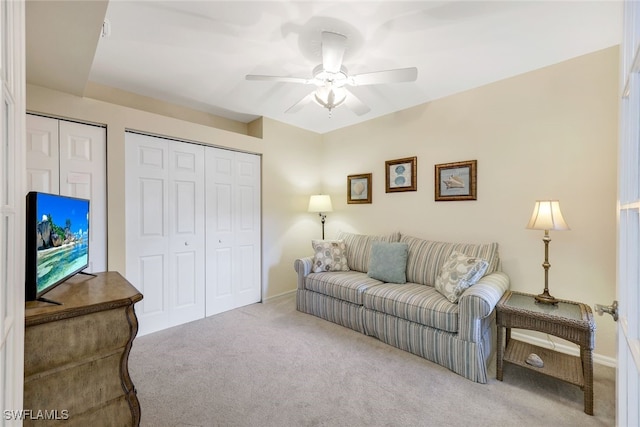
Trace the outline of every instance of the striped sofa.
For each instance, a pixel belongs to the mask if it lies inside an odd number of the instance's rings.
[[[294,265],[297,275],[297,309],[374,337],[386,343],[439,364],[475,382],[487,383],[487,363],[495,347],[495,322],[494,307],[509,286],[509,277],[501,271],[497,243],[477,244],[436,242],[397,233],[385,236],[371,236],[340,232],[337,238],[345,243],[349,271],[312,272],[314,257],[296,259]],[[483,277],[475,284],[464,291],[455,304],[451,302],[435,289],[434,284],[444,262],[453,251],[485,259],[489,265]],[[406,284],[384,283],[367,275],[372,245],[375,241],[408,243],[408,254],[406,261]]]

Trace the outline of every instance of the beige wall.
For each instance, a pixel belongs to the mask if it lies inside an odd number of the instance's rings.
[[[297,255],[303,251],[303,243],[311,238],[311,232],[291,225],[296,224],[302,195],[316,190],[319,184],[319,165],[315,160],[319,151],[321,139],[319,135],[264,119],[263,138],[257,138],[204,125],[92,99],[79,97],[28,84],[27,91],[27,111],[62,118],[105,125],[107,129],[108,232],[108,269],[125,273],[126,248],[124,244],[126,233],[124,202],[125,174],[124,165],[124,133],[126,129],[245,151],[262,155],[263,261],[263,298],[269,298],[294,289],[293,261]],[[260,134],[259,124],[253,123],[253,133]],[[309,178],[297,179],[296,173],[304,173]],[[199,121],[203,118],[196,114]]]
[[[612,303],[615,297],[618,51],[615,47],[419,106],[324,135],[323,140],[326,160],[323,167],[324,190],[332,196],[334,211],[327,218],[328,238],[341,229],[365,233],[401,232],[435,240],[455,241],[498,242],[504,269],[511,278],[512,289],[537,294],[544,288],[544,271],[541,265],[544,259],[543,232],[525,229],[536,199],[558,198],[571,231],[551,232],[549,285],[552,296],[588,303]],[[434,202],[434,164],[472,160],[478,160],[478,201]],[[417,155],[418,167],[417,192],[384,193],[384,161]],[[347,205],[346,200],[346,175],[373,172],[373,203],[369,205]],[[597,317],[596,354],[615,358],[615,329],[611,317]]]

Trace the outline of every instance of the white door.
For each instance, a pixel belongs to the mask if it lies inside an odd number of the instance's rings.
[[[26,133],[27,191],[36,191],[88,199],[90,200],[90,223],[89,266],[86,271],[100,272],[107,270],[106,157],[106,130],[102,127],[72,122],[28,114],[26,118]]]
[[[205,235],[204,214],[204,146],[170,141],[169,146],[169,259],[170,289],[169,302],[170,324],[176,325],[204,317],[205,309],[205,271],[204,267],[205,255],[204,239]]]
[[[639,183],[640,139],[640,3],[633,1],[625,1],[624,26],[621,68],[624,87],[620,111],[621,122],[619,147],[618,242],[618,282],[619,320],[617,325],[618,347],[618,365],[616,383],[617,393],[616,423],[620,426],[640,426],[640,408],[638,404],[640,373],[640,281],[639,267],[640,245],[640,187]]]
[[[60,195],[90,199],[90,217],[89,268],[85,271],[94,272],[101,272],[107,270],[107,232],[106,179],[106,129],[101,127],[59,120],[60,173]]]
[[[204,317],[204,147],[128,132],[125,139],[126,203],[126,276],[143,294],[144,298],[136,307],[140,326],[139,336]]]
[[[3,411],[0,426],[22,426],[22,419],[14,414],[23,407],[24,312],[24,278],[25,182],[23,178],[26,164],[24,158],[25,137],[24,128],[25,95],[24,90],[25,75],[24,68],[25,61],[24,50],[24,1],[0,1],[0,8],[0,407]]]
[[[260,301],[261,297],[261,276],[260,272],[261,258],[260,243],[261,239],[260,210],[260,156],[207,147],[206,154],[206,227],[207,232],[206,247],[207,262],[206,279],[207,316]]]
[[[126,134],[125,143],[125,164],[126,182],[125,205],[126,227],[126,278],[145,296],[136,306],[136,311],[139,322],[139,335],[168,327],[168,295],[169,277],[167,261],[169,256],[168,239],[168,191],[167,187],[168,173],[168,143],[164,141],[155,141],[145,136],[136,134]]]
[[[59,137],[58,120],[34,115],[26,115],[26,140],[27,186],[30,191],[35,191],[55,194],[59,194],[60,189],[59,168],[60,163],[59,156]]]

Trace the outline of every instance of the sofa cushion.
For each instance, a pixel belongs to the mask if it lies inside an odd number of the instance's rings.
[[[374,241],[393,242],[398,242],[400,234],[396,232],[385,236],[363,235],[355,234],[341,231],[338,234],[337,238],[345,242],[347,250],[347,260],[349,269],[365,273],[368,271],[370,260],[371,245]]]
[[[435,288],[448,299],[451,303],[457,303],[459,296],[468,288],[477,282],[484,274],[489,264],[484,259],[476,257],[470,257],[458,251],[454,251],[450,256],[443,266],[435,282]]]
[[[481,244],[455,243],[431,241],[405,235],[402,235],[400,241],[408,244],[409,251],[407,262],[407,281],[415,283],[433,286],[435,285],[435,281],[441,270],[443,265],[454,251],[458,251],[469,256],[481,258],[487,261],[488,267],[485,275],[497,271],[499,259],[497,243]]]
[[[339,272],[311,273],[305,278],[305,289],[336,298],[357,304],[362,305],[363,301],[362,295],[364,291],[378,285],[382,284],[383,282],[369,277],[364,273],[353,271]]]
[[[450,332],[458,332],[458,305],[450,302],[433,287],[414,283],[399,284],[385,283],[368,289],[364,294],[363,303],[366,308],[398,317],[423,325]]]
[[[349,269],[347,261],[346,246],[343,240],[312,240],[312,245],[314,252],[313,272],[338,271],[348,271]]]
[[[368,270],[368,276],[382,281],[401,284],[406,283],[406,268],[408,249],[408,244],[397,242],[390,243],[386,242],[374,241],[371,246],[370,262]]]

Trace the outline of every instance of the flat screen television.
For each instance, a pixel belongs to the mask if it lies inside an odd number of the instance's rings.
[[[79,273],[88,267],[89,259],[89,218],[90,200],[39,192],[29,192],[26,197],[26,275],[25,292],[27,301],[42,300],[49,302],[55,302],[42,298],[44,294],[74,275]]]

